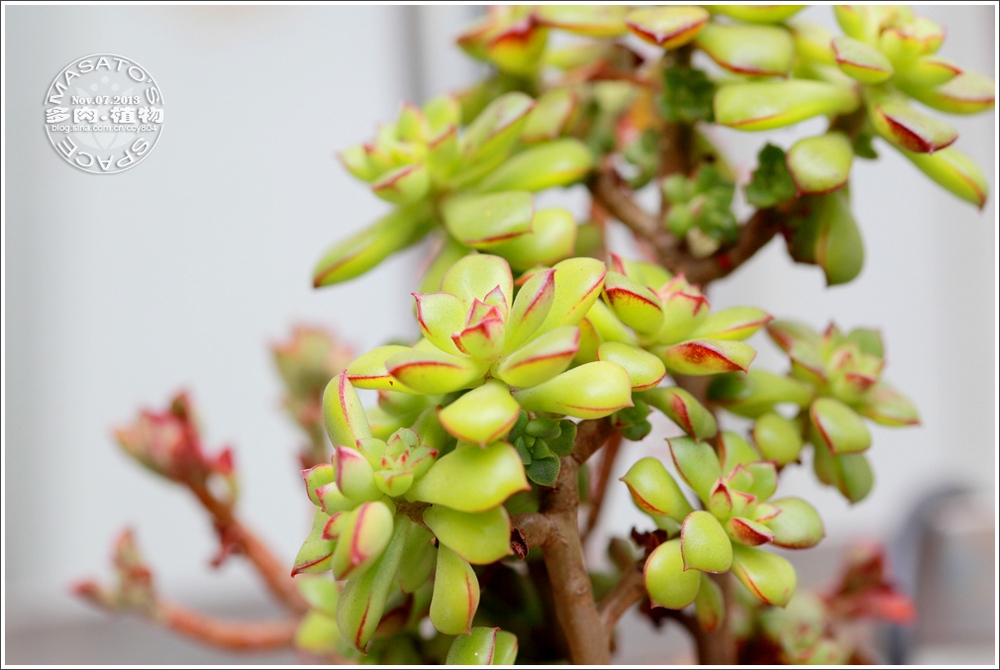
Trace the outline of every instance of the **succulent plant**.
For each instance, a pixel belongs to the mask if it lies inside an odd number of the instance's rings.
[[[988,194],[984,176],[957,148],[954,128],[917,106],[958,115],[993,109],[994,83],[938,56],[944,29],[903,6],[836,6],[842,36],[799,21],[800,5],[494,7],[458,38],[460,49],[491,68],[484,82],[403,110],[370,141],[341,152],[343,166],[392,207],[384,217],[327,250],[313,272],[316,287],[348,281],[429,236],[428,262],[413,287],[415,335],[353,356],[333,337],[304,327],[273,353],[287,388],[285,408],[310,439],[302,473],[314,518],[288,577],[235,515],[235,476],[230,455],[206,458],[185,395],[166,414],[147,412],[116,437],[130,454],[154,472],[188,487],[212,515],[223,541],[219,559],[242,551],[295,616],[295,626],[267,633],[320,658],[398,664],[508,664],[514,661],[608,663],[617,619],[635,603],[655,622],[674,617],[694,633],[700,660],[835,663],[861,658],[834,622],[871,612],[876,593],[905,610],[875,558],[861,560],[836,595],[818,597],[796,591],[796,570],[776,549],[809,549],[826,535],[819,510],[802,498],[778,494],[781,476],[811,451],[814,472],[855,504],[873,488],[868,420],[888,427],[919,424],[914,404],[883,379],[884,346],[877,330],[823,331],[750,305],[711,310],[708,285],[731,274],[779,235],[793,260],[821,268],[829,286],[850,283],[864,269],[864,240],[849,201],[854,160],[876,158],[875,142],[887,143],[944,188],[981,209]],[[783,147],[766,141],[747,180],[713,141],[713,125],[751,133],[781,128],[820,116],[826,128]],[[611,573],[592,572],[583,558],[606,494],[628,491],[646,523],[608,541]],[[118,592],[87,586],[91,599],[113,609],[126,600],[155,613],[158,595],[125,577]],[[780,375],[758,367],[752,339],[762,328],[788,357],[789,370]],[[591,196],[585,217],[549,204],[544,192],[576,185]],[[671,459],[666,462],[631,444],[667,436]],[[624,253],[611,228],[622,222],[636,242]],[[621,487],[609,481],[621,458],[631,459]],[[735,431],[728,415],[751,420],[745,435]],[[208,486],[219,475],[231,486],[224,497]],[[639,191],[647,187],[660,206],[649,212]]]

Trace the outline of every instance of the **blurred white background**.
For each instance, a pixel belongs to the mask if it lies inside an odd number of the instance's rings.
[[[372,136],[376,123],[395,117],[402,99],[416,101],[471,80],[478,70],[450,41],[477,9],[465,7],[5,6],[4,475],[4,621],[7,662],[207,662],[233,659],[178,643],[136,622],[112,622],[68,597],[68,585],[85,576],[107,576],[109,543],[125,524],[134,528],[163,592],[183,602],[216,610],[267,614],[266,596],[237,558],[215,572],[206,565],[216,546],[211,528],[191,499],[130,463],[110,440],[111,426],[130,420],[139,405],[159,408],[177,388],[190,388],[201,411],[210,448],[234,443],[242,479],[241,511],[290,564],[311,519],[296,465],[297,434],[278,409],[279,387],[266,345],[286,337],[293,322],[328,324],[361,350],[412,331],[409,293],[420,255],[417,250],[348,285],[312,291],[310,269],[326,246],[388,209],[331,158],[334,151]],[[996,479],[996,196],[982,212],[949,196],[884,146],[881,161],[856,163],[851,194],[867,247],[866,269],[856,283],[826,291],[818,269],[792,265],[777,241],[712,294],[714,306],[748,303],[822,327],[832,319],[844,327],[879,326],[888,344],[887,378],[917,401],[925,425],[920,429],[876,430],[872,459],[879,483],[869,499],[850,509],[836,493],[816,487],[806,467],[791,476],[782,491],[807,496],[822,511],[832,547],[860,534],[889,540],[922,493],[953,481],[972,487],[994,508]],[[68,62],[96,51],[131,56],[154,76],[164,96],[166,124],[157,149],[140,165],[122,174],[95,176],[70,168],[50,147],[42,127],[42,98],[51,80]],[[995,78],[995,8],[924,6],[920,10],[946,25],[951,35],[941,54]],[[996,115],[951,119],[962,133],[957,146],[972,155],[996,184]],[[748,171],[762,136],[719,135]],[[621,488],[603,518],[642,524]],[[769,342],[758,336],[759,364],[783,369]],[[771,140],[786,147],[803,131],[775,132]],[[806,18],[831,23],[829,8],[813,8]]]

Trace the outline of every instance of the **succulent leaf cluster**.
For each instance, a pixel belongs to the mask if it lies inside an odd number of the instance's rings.
[[[495,99],[464,126],[461,104],[456,96],[444,95],[430,101],[421,109],[406,104],[396,123],[383,126],[373,142],[353,147],[340,154],[343,164],[356,177],[369,183],[374,194],[398,207],[393,212],[327,251],[314,270],[314,285],[321,286],[348,280],[371,269],[391,254],[419,241],[430,231],[437,228],[445,240],[438,262],[437,278],[457,257],[474,249],[499,254],[519,269],[552,264],[572,255],[578,226],[569,211],[561,208],[536,209],[533,192],[573,184],[586,176],[595,162],[591,150],[575,138],[559,137],[575,107],[573,99],[536,101],[522,92],[512,91]]]
[[[752,370],[748,374],[721,376],[713,380],[709,389],[710,398],[735,414],[755,419],[752,433],[761,452],[781,465],[797,461],[804,444],[813,444],[814,466],[819,481],[837,487],[850,502],[858,502],[867,496],[873,484],[873,472],[864,453],[871,446],[872,438],[864,418],[889,427],[919,425],[919,414],[910,400],[880,377],[885,364],[882,338],[877,331],[860,328],[844,334],[832,323],[821,335],[802,323],[791,321],[773,321],[766,327],[770,337],[789,357],[790,373],[780,376],[761,370]],[[797,413],[790,419],[776,410],[781,405],[794,407]]]
[[[800,498],[771,499],[777,489],[778,471],[775,462],[765,460],[751,444],[727,430],[719,436],[719,454],[710,444],[686,436],[669,440],[674,464],[683,481],[696,493],[704,509],[693,509],[677,483],[659,460],[649,457],[639,460],[623,478],[637,507],[651,517],[668,538],[653,551],[645,562],[645,580],[653,605],[679,610],[693,603],[700,619],[721,620],[716,596],[697,597],[702,590],[718,588],[705,574],[732,572],[760,601],[784,607],[795,591],[795,571],[785,558],[756,548],[768,543],[791,550],[813,547],[825,534],[817,510]]]
[[[913,611],[884,577],[880,553],[857,555],[838,589],[822,598],[796,592],[797,575],[789,560],[766,547],[806,550],[825,537],[821,515],[808,501],[779,494],[780,474],[801,463],[808,444],[816,477],[856,504],[873,488],[868,421],[891,427],[919,424],[918,411],[907,397],[883,380],[884,346],[877,330],[814,329],[749,305],[712,310],[705,287],[738,267],[775,236],[783,236],[791,259],[821,268],[829,286],[852,282],[864,268],[865,246],[849,200],[853,160],[876,158],[876,142],[886,143],[953,195],[983,208],[989,186],[975,164],[955,147],[955,128],[925,110],[968,115],[994,108],[994,83],[938,55],[945,36],[942,27],[904,6],[835,5],[840,35],[798,20],[802,5],[510,6],[492,8],[458,38],[458,47],[491,69],[483,81],[467,89],[403,107],[397,118],[339,156],[345,168],[391,208],[383,217],[328,249],[313,270],[315,287],[349,281],[428,237],[428,264],[413,289],[414,336],[357,355],[321,329],[301,327],[272,353],[286,388],[283,407],[310,441],[300,457],[313,523],[291,567],[299,591],[269,584],[296,612],[308,607],[295,632],[295,645],[316,656],[388,664],[512,664],[520,649],[545,661],[563,659],[570,636],[539,642],[535,629],[548,625],[562,565],[551,565],[553,543],[577,553],[598,515],[615,457],[633,459],[621,481],[654,530],[631,529],[633,542],[613,537],[608,548],[620,582],[579,566],[569,597],[583,594],[610,639],[620,601],[641,593],[646,614],[674,616],[709,633],[725,626],[739,638],[743,661],[837,663],[860,659],[839,623],[866,614],[903,622]],[[214,517],[222,542],[218,563],[246,540],[232,514],[238,488],[230,451],[206,455],[190,401],[180,393],[165,412],[146,411],[114,436],[130,456],[155,473],[190,489]],[[127,532],[116,546],[117,589],[82,584],[77,592],[110,609],[162,616],[150,574]],[[751,132],[772,130],[826,117],[826,130],[784,146],[766,143],[746,184],[714,141],[713,126]],[[631,449],[654,431],[653,411],[667,417],[684,435],[669,437],[670,464]],[[784,375],[752,367],[757,351],[748,340],[763,329],[790,360]],[[543,191],[586,186],[592,205],[583,219],[538,197]],[[635,235],[640,261],[617,254],[609,227],[616,218]],[[753,421],[745,436],[726,429],[726,413]],[[639,192],[646,188],[660,200],[659,212],[647,213]],[[737,217],[738,188],[754,213],[741,224]],[[741,584],[734,604],[719,585],[727,579]],[[587,532],[579,532],[577,507],[590,505]],[[603,463],[588,471],[585,459],[604,445]],[[377,403],[365,408],[359,391],[375,393]]]
[[[303,463],[313,464],[326,460],[328,456],[322,413],[322,396],[328,382],[350,363],[354,356],[353,351],[334,337],[331,333],[321,327],[300,325],[294,328],[290,338],[271,347],[273,359],[286,390],[282,403],[287,414],[306,436],[309,442],[302,455]]]

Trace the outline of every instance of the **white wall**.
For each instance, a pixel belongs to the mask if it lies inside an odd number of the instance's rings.
[[[133,525],[165,592],[196,605],[242,597],[257,585],[236,560],[216,574],[206,568],[215,544],[208,524],[184,494],[139,470],[110,442],[109,427],[132,418],[137,404],[160,407],[179,386],[190,388],[202,411],[209,445],[236,444],[243,480],[242,511],[290,561],[307,528],[308,512],[295,466],[296,434],[277,409],[279,387],[265,348],[299,319],[333,326],[362,349],[412,330],[408,294],[415,258],[409,257],[347,285],[317,292],[309,287],[309,270],[325,246],[388,209],[340,169],[330,152],[369,137],[376,122],[394,117],[401,99],[438,91],[468,77],[472,67],[444,43],[470,9],[368,7],[133,7],[9,6],[5,8],[5,262],[4,593],[7,625],[45,617],[96,617],[66,596],[67,583],[84,576],[108,576],[107,549],[120,526]],[[868,266],[857,283],[825,291],[817,269],[792,265],[777,243],[717,289],[712,298],[718,306],[747,302],[821,326],[832,318],[844,326],[881,325],[889,347],[887,378],[916,399],[926,423],[922,429],[876,430],[873,457],[879,484],[871,498],[853,509],[798,475],[786,485],[820,505],[834,540],[857,532],[887,536],[924,488],[952,477],[991,493],[996,484],[996,200],[981,213],[949,197],[887,148],[879,164],[858,163],[853,183],[856,212],[868,248]],[[159,146],[141,165],[120,175],[97,177],[70,168],[50,149],[41,126],[41,98],[52,77],[72,59],[99,50],[131,55],[155,76],[165,96],[167,123]],[[992,7],[922,8],[944,22],[953,34],[942,54],[994,76],[995,26]],[[960,147],[974,155],[995,185],[996,116],[957,119]],[[723,135],[748,166],[760,138]],[[604,518],[639,520],[622,489]],[[781,364],[760,336],[761,363]],[[775,135],[787,147],[794,134]]]
[[[416,267],[414,254],[348,284],[315,292],[310,286],[311,269],[325,247],[390,209],[342,169],[332,153],[373,135],[376,123],[394,117],[405,95],[420,95],[412,86],[413,7],[6,7],[6,92],[5,389],[5,595],[13,613],[83,610],[65,596],[68,583],[86,575],[108,575],[107,555],[112,538],[124,524],[132,524],[166,592],[203,600],[245,588],[249,578],[235,560],[217,575],[205,570],[215,545],[210,528],[186,494],[138,469],[110,441],[111,426],[131,420],[139,404],[160,408],[180,386],[193,390],[212,447],[235,443],[243,488],[242,510],[289,562],[308,528],[309,515],[296,465],[297,435],[278,409],[279,389],[266,344],[286,337],[295,320],[327,324],[363,350],[411,330],[409,284]],[[164,95],[166,121],[161,142],[143,163],[122,174],[97,176],[72,169],[49,146],[42,127],[42,96],[52,79],[69,61],[100,50],[132,57],[153,73]],[[438,8],[421,17],[429,24],[455,26],[469,10]],[[450,79],[437,73],[436,85],[452,85],[465,71],[453,62]]]

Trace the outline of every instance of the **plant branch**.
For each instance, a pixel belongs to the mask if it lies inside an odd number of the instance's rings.
[[[552,526],[547,515],[539,513],[524,513],[511,516],[512,529],[520,532],[521,536],[528,548],[540,547],[546,542],[550,535]]]
[[[646,595],[645,584],[641,564],[635,564],[626,570],[618,582],[599,604],[599,609],[601,620],[607,635],[611,635],[615,625],[622,615]]]
[[[610,477],[623,439],[621,433],[615,433],[607,441],[599,467],[596,484],[590,496],[590,503],[583,538],[587,538],[596,526],[602,507]]]
[[[572,456],[563,458],[555,489],[542,492],[542,512],[549,518],[551,530],[542,547],[544,561],[549,578],[558,621],[569,648],[571,662],[575,664],[610,664],[610,639],[604,632],[592,591],[590,579],[584,560],[578,524],[578,462]]]
[[[650,245],[658,259],[669,267],[677,253],[678,242],[675,236],[658,223],[658,219],[638,205],[632,197],[620,175],[612,168],[608,167],[597,172],[588,184],[592,197],[615,218],[628,227],[638,239]]]
[[[255,651],[270,649],[290,648],[293,643],[298,621],[290,620],[259,622],[226,620],[210,616],[173,603],[161,602],[154,617],[168,628],[196,640],[232,650]]]
[[[577,427],[577,433],[572,454],[567,458],[573,460],[575,466],[585,463],[593,454],[600,449],[615,432],[609,418],[605,418],[581,421]],[[567,461],[564,457],[563,462]]]
[[[690,283],[703,286],[717,279],[727,276],[758,252],[762,248],[779,232],[785,219],[777,210],[771,209],[757,210],[740,229],[739,237],[735,243],[722,248],[712,255],[702,259],[686,257],[677,269],[684,274]]]
[[[558,620],[569,649],[571,662],[578,664],[610,664],[610,637],[605,631],[594,598],[589,575],[585,564],[579,528],[579,500],[578,481],[579,467],[608,440],[615,431],[608,418],[582,421],[578,426],[573,452],[568,456],[561,459],[561,467],[554,488],[542,490],[540,498],[540,512],[548,519],[549,531],[541,546]]]
[[[278,558],[262,540],[235,517],[231,505],[218,500],[204,486],[190,486],[191,491],[212,516],[223,542],[235,545],[254,566],[267,587],[276,598],[294,612],[304,612],[308,610],[308,605],[299,593],[292,579],[289,575],[288,566]]]
[[[701,259],[691,255],[682,249],[676,237],[657,222],[656,218],[641,208],[625,189],[621,177],[611,168],[599,172],[589,183],[592,196],[616,218],[629,228],[638,238],[650,246],[661,264],[675,274],[684,274],[690,283],[704,286],[717,279],[727,276],[752,257],[780,231],[784,222],[784,215],[775,209],[757,210],[741,228],[736,242],[721,248],[710,256]]]
[[[694,621],[689,629],[694,634],[699,663],[706,665],[735,665],[737,661],[737,654],[736,645],[731,633],[728,620],[723,620],[714,631],[705,631]],[[733,599],[731,577],[730,573],[708,575],[722,588],[725,606],[724,610],[728,615],[733,612],[735,604]]]

